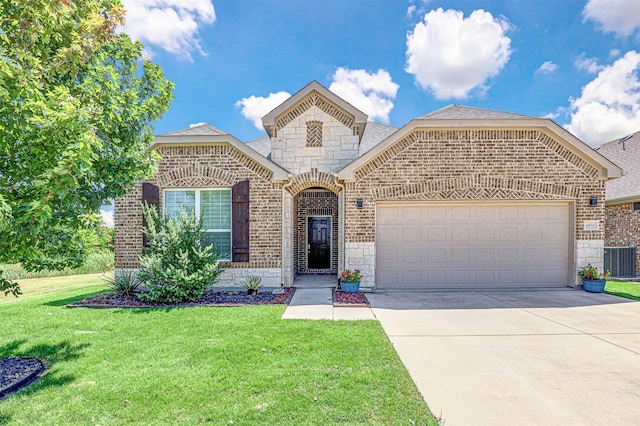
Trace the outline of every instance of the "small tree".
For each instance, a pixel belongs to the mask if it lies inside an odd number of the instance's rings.
[[[156,161],[154,154],[147,149],[153,140],[153,124],[168,109],[172,95],[173,84],[164,78],[161,68],[142,58],[142,45],[117,30],[124,22],[125,14],[119,0],[0,0],[0,264],[20,262],[27,271],[54,270],[81,266],[87,253],[78,231],[91,225],[105,201],[127,194],[135,183],[152,175]],[[19,294],[19,284],[3,277],[0,270],[0,292]]]
[[[183,211],[177,219],[165,214],[161,217],[155,208],[145,204],[142,209],[147,225],[143,230],[149,243],[148,247],[140,258],[141,269],[138,274],[138,278],[141,283],[149,288],[149,293],[141,293],[139,297],[144,301],[168,303],[177,303],[187,301],[194,301],[201,298],[207,286],[214,284],[222,269],[218,261],[219,257],[214,245],[203,245],[202,221],[196,218],[194,214],[188,215]]]

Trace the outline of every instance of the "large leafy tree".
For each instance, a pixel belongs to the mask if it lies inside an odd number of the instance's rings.
[[[28,270],[55,269],[81,264],[84,252],[78,231],[97,218],[99,207],[108,199],[123,195],[136,182],[152,173],[156,158],[146,149],[152,141],[152,124],[168,109],[172,96],[173,84],[164,78],[161,68],[142,58],[142,45],[116,30],[124,21],[124,12],[119,0],[0,0],[0,263],[19,262]],[[0,270],[0,290],[18,295],[18,285],[3,278]]]

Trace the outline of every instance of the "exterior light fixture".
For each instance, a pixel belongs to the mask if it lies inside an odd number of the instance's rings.
[[[593,195],[590,197],[589,204],[591,206],[597,206],[598,202],[598,200],[597,196]]]
[[[361,198],[357,199],[357,207],[358,209],[362,209],[363,207],[363,199],[359,199]]]

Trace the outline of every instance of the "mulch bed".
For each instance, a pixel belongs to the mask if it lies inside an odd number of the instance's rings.
[[[12,357],[0,359],[0,399],[27,386],[38,378],[45,372],[46,368],[45,364],[40,360],[36,358],[27,358]]]
[[[207,293],[198,301],[173,304],[151,303],[142,301],[135,296],[119,297],[111,293],[98,295],[66,306],[71,307],[110,308],[155,308],[178,307],[207,306],[234,306],[251,305],[274,304],[288,304],[293,296],[295,288],[286,288],[282,294],[274,294],[270,291],[259,292],[257,295],[249,295],[244,291],[219,291]]]
[[[364,293],[360,292],[356,293],[347,293],[340,291],[338,288],[334,293],[334,306],[364,307],[369,307],[370,305]]]

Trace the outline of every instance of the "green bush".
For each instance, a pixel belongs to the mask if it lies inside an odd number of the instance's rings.
[[[201,230],[202,222],[193,215],[187,215],[182,211],[178,219],[171,218],[167,213],[160,217],[156,209],[144,204],[143,211],[147,224],[143,231],[150,245],[140,259],[141,268],[137,276],[141,283],[149,288],[149,292],[139,294],[140,299],[151,302],[174,303],[197,300],[201,298],[207,286],[214,284],[222,270],[218,261],[218,257],[214,246],[205,246],[201,244],[204,234]]]

